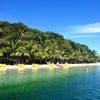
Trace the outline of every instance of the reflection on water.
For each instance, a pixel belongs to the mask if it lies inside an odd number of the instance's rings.
[[[23,73],[25,70],[25,68],[23,67],[19,67],[18,70],[19,73]]]
[[[89,70],[89,68],[87,66],[86,69],[87,73]]]
[[[5,74],[7,69],[2,67],[1,69],[0,67],[0,76],[1,78],[3,74]]]
[[[11,70],[7,70],[4,72],[1,71],[0,74],[0,100],[99,100],[100,98],[100,67],[81,67],[79,68],[64,68],[66,69],[61,68],[57,69],[58,68],[46,69],[26,69],[14,70],[16,69]]]

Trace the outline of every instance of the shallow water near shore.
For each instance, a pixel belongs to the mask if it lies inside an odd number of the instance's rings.
[[[1,72],[0,75],[0,100],[99,100],[100,98],[100,67],[98,66],[94,66],[96,67],[82,67],[68,68],[62,69],[64,68],[54,69],[44,69],[34,70],[28,69],[21,71],[23,72],[18,72],[18,70],[14,69],[10,69],[8,70],[4,73]]]

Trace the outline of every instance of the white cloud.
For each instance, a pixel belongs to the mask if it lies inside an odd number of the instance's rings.
[[[67,35],[66,38],[85,38],[96,37],[98,35],[86,35],[82,34],[84,35]]]
[[[100,31],[100,23],[94,23],[92,24],[80,25],[76,25],[67,27],[67,33],[81,33],[79,34],[88,33],[86,34],[91,33],[99,33]]]

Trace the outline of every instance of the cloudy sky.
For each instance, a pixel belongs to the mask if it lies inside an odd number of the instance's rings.
[[[66,39],[70,39],[76,42],[88,45],[91,49],[95,49],[99,55],[100,53],[100,45],[99,47],[100,41],[100,0],[0,0],[0,20],[4,21],[17,22],[22,22],[29,26],[33,28],[36,28],[45,31],[50,31],[57,32],[63,35]]]

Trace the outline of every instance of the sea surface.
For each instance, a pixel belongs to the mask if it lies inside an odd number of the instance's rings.
[[[71,68],[47,69],[41,69],[35,70],[27,69],[22,71],[18,71],[17,69],[8,70],[5,72],[0,72],[0,100],[100,100],[100,66],[97,66],[93,67],[79,67]]]

